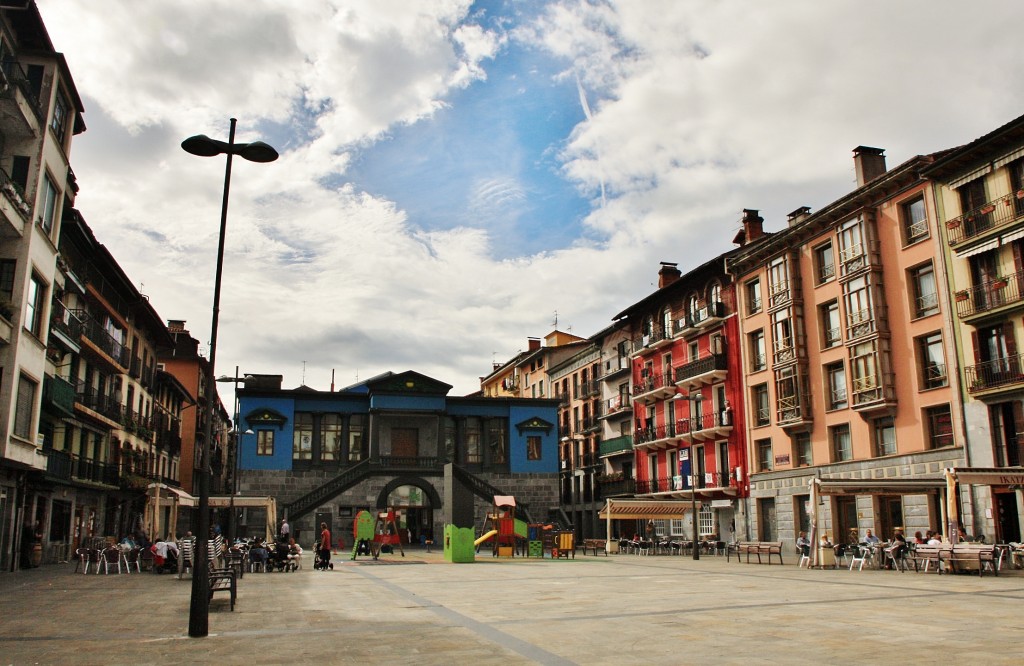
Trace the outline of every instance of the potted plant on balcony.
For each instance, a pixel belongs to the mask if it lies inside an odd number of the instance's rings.
[[[961,290],[955,293],[955,298],[956,302],[961,302],[969,300],[970,296],[969,292],[966,290]]]
[[[990,203],[983,206],[979,209],[979,213],[983,215],[987,215],[995,211],[995,205]]]
[[[1005,276],[997,275],[992,279],[991,284],[992,289],[1002,289],[1007,286],[1008,280]]]
[[[952,229],[958,228],[962,221],[958,218],[947,220],[946,224],[947,228]]]
[[[1023,188],[1016,191],[1016,195],[1017,199],[1024,199],[1024,188]]]

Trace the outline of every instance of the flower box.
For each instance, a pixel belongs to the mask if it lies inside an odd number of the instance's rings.
[[[980,214],[987,215],[995,211],[995,206],[991,204],[988,204],[979,209]]]
[[[966,290],[964,291],[960,291],[955,294],[955,300],[958,302],[969,300],[970,296]]]
[[[954,219],[946,222],[947,228],[952,229],[959,227],[961,223],[961,219]]]
[[[995,278],[991,283],[992,289],[1001,289],[1007,286],[1008,282],[1005,278]]]

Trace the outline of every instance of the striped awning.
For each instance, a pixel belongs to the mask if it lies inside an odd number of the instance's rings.
[[[955,251],[956,256],[959,258],[964,258],[972,256],[991,250],[998,248],[1001,240],[997,237],[985,242],[967,249]]]
[[[965,174],[955,179],[951,180],[947,183],[950,188],[956,189],[969,182],[988,174],[992,171],[992,164],[987,164],[983,166]]]
[[[652,500],[648,501],[624,499],[620,500],[609,499],[599,513],[599,519],[605,519],[627,520],[631,519],[648,520],[665,520],[672,519],[681,520],[690,512],[692,505],[690,501],[668,500],[660,501]],[[696,507],[700,508],[702,503],[698,502]]]

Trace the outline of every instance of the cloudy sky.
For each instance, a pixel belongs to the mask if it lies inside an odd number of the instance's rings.
[[[165,0],[160,2],[37,0],[56,49],[65,54],[85,106],[88,131],[76,138],[71,158],[81,189],[75,205],[164,319],[185,319],[195,338],[208,341],[224,158],[197,158],[180,150],[181,139],[200,133],[227,140],[229,117],[238,118],[238,141],[265,140],[281,152],[275,164],[234,161],[217,371],[283,374],[285,387],[329,388],[333,369],[340,387],[387,370],[413,369],[454,385],[456,395],[479,389],[478,378],[554,327],[589,336],[654,288],[659,261],[676,261],[684,271],[729,248],[743,208],[761,209],[768,230],[782,228],[787,213],[805,205],[816,210],[855,187],[851,150],[859,144],[885,148],[890,168],[912,156],[965,143],[1024,113],[1024,67],[1018,34],[1006,22],[1022,16],[1018,0],[991,0],[983,8],[957,0],[776,0],[770,3],[735,0],[414,0]]]

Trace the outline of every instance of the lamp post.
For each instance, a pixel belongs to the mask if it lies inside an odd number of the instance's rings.
[[[695,396],[688,394],[678,394],[672,399],[681,400],[686,400],[688,408],[688,426],[687,431],[689,442],[689,449],[691,485],[691,509],[693,528],[693,541],[692,556],[695,561],[700,559],[698,540],[698,533],[699,523],[696,504],[697,470],[696,459],[694,455],[694,440],[693,436],[694,418],[694,407],[696,403],[698,412],[701,399],[700,393]]]
[[[238,155],[247,160],[261,163],[272,162],[278,158],[277,150],[262,142],[235,143],[236,118],[230,118],[229,142],[218,141],[203,135],[188,137],[180,145],[187,152],[198,156],[209,157],[226,154],[226,162],[219,231],[213,301],[209,358],[206,370],[206,403],[204,407],[203,439],[201,443],[200,456],[198,520],[196,546],[193,557],[193,573],[189,617],[189,637],[206,637],[209,632],[209,561],[208,557],[209,527],[210,441],[212,437],[212,424],[214,413],[213,394],[215,390],[214,368],[215,368],[224,249],[232,163],[233,156]]]
[[[574,543],[578,536],[577,532],[576,503],[576,450],[575,443],[579,440],[575,434],[572,437],[566,436],[561,439],[562,443],[570,443],[569,468],[569,475],[571,512],[571,525],[574,535]]]
[[[237,533],[237,519],[235,511],[235,496],[237,492],[237,476],[238,478],[241,436],[254,434],[252,430],[240,431],[240,403],[237,393],[239,383],[243,383],[250,376],[239,377],[239,368],[236,364],[234,377],[224,375],[215,380],[220,383],[234,383],[233,439],[232,477],[229,500],[228,544],[233,546]]]

